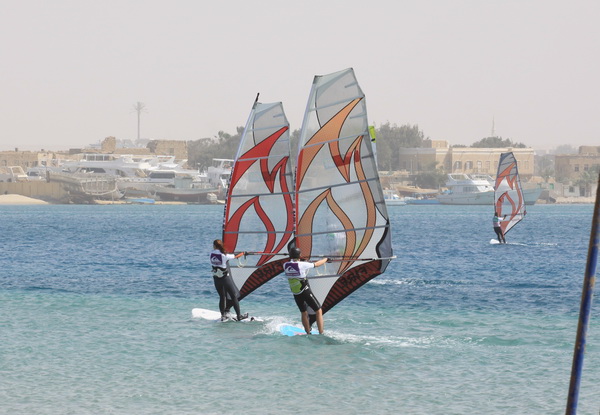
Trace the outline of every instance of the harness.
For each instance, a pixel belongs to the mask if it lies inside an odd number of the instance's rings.
[[[217,266],[212,266],[212,268],[213,276],[217,278],[222,278],[227,276],[228,274],[228,272],[226,268],[216,267]]]
[[[295,295],[301,294],[308,286],[308,282],[307,278],[288,278],[288,282],[290,286],[291,292]]]

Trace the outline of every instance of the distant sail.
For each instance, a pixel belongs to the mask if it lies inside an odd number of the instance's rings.
[[[287,259],[282,255],[287,255],[287,244],[292,239],[294,227],[293,214],[293,179],[290,161],[289,124],[280,102],[266,104],[255,102],[240,142],[229,184],[224,216],[223,241],[227,252],[252,251],[266,254],[248,255],[242,267],[236,267],[235,261],[230,261],[230,272],[234,282],[240,293],[240,300],[269,280],[282,272],[282,265]]]
[[[320,302],[324,313],[371,279],[384,272],[392,256],[390,228],[388,215],[378,174],[368,126],[365,97],[356,79],[352,68],[335,73],[315,77],[302,126],[296,172],[296,244],[301,250],[303,257],[323,256],[333,258],[334,262],[315,269],[309,277],[311,289]]]
[[[518,173],[517,162],[512,152],[502,153],[500,157],[494,189],[494,200],[495,210],[500,217],[507,215],[507,218],[500,222],[504,235],[525,217],[526,212],[525,203],[520,180]]]

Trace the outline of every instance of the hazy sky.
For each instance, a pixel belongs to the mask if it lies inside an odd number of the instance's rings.
[[[257,92],[262,102],[282,101],[292,129],[300,128],[313,76],[352,67],[366,96],[370,123],[417,124],[427,137],[467,145],[491,134],[493,118],[497,135],[546,150],[561,145],[600,145],[600,1],[510,0],[386,0],[302,0],[230,0],[224,1],[88,0],[0,0],[0,150],[66,149],[96,143],[108,136],[131,140],[137,137],[137,118],[132,106],[139,100],[148,108],[142,115],[142,138],[188,140],[214,136],[221,130],[232,134],[245,123]]]

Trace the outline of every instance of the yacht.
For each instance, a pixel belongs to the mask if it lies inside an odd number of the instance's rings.
[[[453,173],[448,175],[448,179],[446,183],[447,191],[442,193],[437,196],[437,200],[442,204],[457,205],[493,205],[494,201],[494,179],[488,175],[476,174]],[[533,188],[523,188],[523,194],[526,205],[534,205],[541,193],[542,189],[538,187]]]

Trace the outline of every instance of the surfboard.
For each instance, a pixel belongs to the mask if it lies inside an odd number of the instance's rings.
[[[490,244],[500,244],[500,243],[499,241],[495,239],[491,239],[490,242]]]
[[[206,320],[215,321],[221,321],[221,316],[220,312],[218,312],[211,310],[199,308],[193,308],[192,311],[192,318],[201,318]],[[256,317],[252,316],[248,316],[248,318],[240,321],[242,322],[259,321],[263,321]],[[236,321],[233,314],[231,318],[225,321]]]
[[[304,328],[302,328],[295,326],[287,324],[283,324],[278,327],[278,328],[281,334],[288,336],[305,335],[306,335]],[[315,335],[319,334],[318,330],[314,329],[311,331],[311,335]]]

